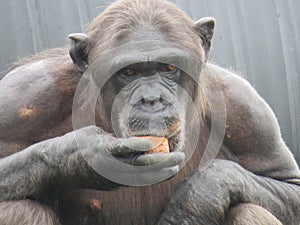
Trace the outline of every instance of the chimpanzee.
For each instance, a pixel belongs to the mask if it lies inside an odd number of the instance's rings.
[[[118,0],[92,21],[85,33],[70,34],[71,46],[68,54],[65,48],[49,50],[17,64],[0,82],[0,197],[0,225],[70,225],[78,224],[101,225],[176,225],[234,225],[272,225],[277,224],[298,225],[300,220],[300,172],[294,158],[282,139],[276,117],[268,105],[256,92],[246,80],[233,73],[207,62],[216,20],[209,17],[194,21],[172,3],[162,0]],[[152,136],[168,139],[169,153],[148,153],[156,145],[142,136]]]

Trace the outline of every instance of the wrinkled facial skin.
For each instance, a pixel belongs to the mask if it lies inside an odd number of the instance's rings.
[[[122,97],[128,100],[126,108],[130,107],[128,117],[120,115],[120,123],[123,131],[123,135],[128,136],[161,136],[168,137],[180,129],[180,121],[179,114],[176,110],[177,98],[177,86],[182,72],[173,66],[155,63],[142,63],[141,65],[137,64],[124,69],[117,73],[116,78],[117,86],[123,87],[121,93]],[[119,110],[124,111],[124,109]]]
[[[112,114],[111,121],[116,121],[116,124],[114,133],[118,134],[122,137],[143,136],[153,136],[166,137],[169,141],[171,151],[174,151],[178,146],[182,147],[184,142],[186,112],[188,109],[188,98],[193,99],[196,92],[197,87],[190,77],[178,68],[171,64],[167,64],[156,62],[142,62],[130,65],[120,70],[112,76],[102,90],[101,98],[106,102],[109,98],[113,104],[109,108],[113,109],[106,111],[108,117]],[[113,89],[114,95],[111,94]]]

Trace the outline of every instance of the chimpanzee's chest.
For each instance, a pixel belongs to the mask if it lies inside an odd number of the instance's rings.
[[[174,190],[174,186],[169,181],[165,183],[144,187],[123,187],[117,190],[111,191],[79,190],[74,190],[62,196],[62,201],[59,207],[60,214],[64,225],[112,225],[153,225],[157,223],[165,205],[166,205],[171,195]]]

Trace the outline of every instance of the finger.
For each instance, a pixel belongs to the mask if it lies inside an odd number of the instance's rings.
[[[112,149],[111,151],[112,155],[119,156],[117,155],[135,154],[139,153],[143,153],[152,149],[152,143],[148,140],[136,137],[131,137],[133,138],[123,139],[119,139],[117,143],[117,146]]]
[[[116,159],[126,164],[133,165],[134,167],[134,163],[136,159],[138,156],[136,155],[133,155],[129,156],[115,156]]]
[[[163,173],[165,177],[169,178],[173,176],[179,172],[179,167],[178,165],[170,168],[166,168],[161,172]]]
[[[178,165],[182,163],[185,157],[185,154],[181,152],[173,152],[171,153],[160,153],[141,155],[137,156],[135,160],[134,161],[134,165],[139,166],[146,166],[153,165],[159,163],[160,163],[160,167],[172,167]]]

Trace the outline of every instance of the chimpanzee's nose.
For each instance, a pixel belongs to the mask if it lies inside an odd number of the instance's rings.
[[[159,95],[144,95],[142,99],[143,103],[152,104],[153,104],[160,101],[161,100],[161,96]]]

